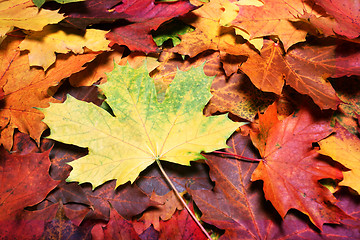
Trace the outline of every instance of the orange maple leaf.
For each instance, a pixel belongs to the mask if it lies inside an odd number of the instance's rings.
[[[42,69],[30,68],[27,54],[20,54],[18,47],[21,41],[8,36],[1,45],[0,54],[0,87],[3,88],[5,97],[0,108],[0,120],[1,132],[0,143],[4,145],[7,150],[11,150],[13,143],[13,133],[16,128],[21,132],[29,134],[35,140],[39,143],[42,132],[48,127],[42,122],[43,114],[33,107],[45,108],[49,106],[49,102],[56,101],[48,93],[49,87],[57,86],[61,80],[69,76],[73,73],[81,70],[83,65],[94,58],[97,54],[87,54],[75,56],[73,55],[60,55],[54,66],[45,73]]]
[[[311,25],[301,20],[300,17],[305,13],[310,13],[315,16],[319,16],[313,8],[313,6],[309,6],[307,2],[303,0],[263,0],[264,6],[240,6],[239,13],[236,18],[231,24],[235,27],[244,30],[250,34],[250,39],[266,36],[277,35],[283,43],[286,50],[295,43],[305,41],[306,33],[313,31]]]
[[[358,73],[359,69],[349,64],[351,59],[355,59],[358,55],[342,57],[336,53],[336,45],[326,46],[314,46],[308,45],[300,46],[291,50],[284,56],[280,46],[272,41],[266,41],[261,51],[261,55],[255,54],[251,55],[247,61],[240,68],[248,75],[255,86],[264,91],[273,92],[280,95],[285,81],[289,85],[295,89],[300,93],[309,95],[314,101],[318,105],[323,109],[335,109],[340,102],[332,86],[326,79],[328,77],[336,77],[346,75],[353,73]]]

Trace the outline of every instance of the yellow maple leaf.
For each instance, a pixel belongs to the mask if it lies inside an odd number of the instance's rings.
[[[213,77],[206,77],[202,70],[202,66],[184,73],[179,71],[169,88],[163,101],[158,102],[153,81],[148,75],[145,65],[137,69],[126,66],[115,65],[114,69],[108,76],[108,82],[101,86],[114,113],[114,117],[104,110],[92,104],[76,100],[70,97],[64,104],[53,104],[48,108],[42,109],[45,115],[44,121],[51,129],[50,138],[67,143],[89,148],[89,155],[70,163],[73,169],[67,181],[90,182],[94,188],[111,179],[117,179],[116,186],[135,180],[140,172],[156,161],[163,160],[179,164],[188,165],[193,161],[204,158],[200,153],[227,147],[226,139],[242,124],[230,121],[226,115],[206,117],[203,114],[203,109],[211,96],[209,89]]]
[[[16,27],[27,30],[40,31],[44,28],[43,27],[49,24],[57,23],[64,19],[63,15],[51,10],[41,9],[40,10],[35,6],[31,0],[0,0],[0,44],[6,35],[4,35],[14,27]]]
[[[351,170],[343,172],[344,180],[338,185],[348,186],[360,193],[360,186],[359,182],[360,176],[360,139],[356,136],[352,134],[342,127],[338,126],[336,128],[336,134],[329,137],[319,142],[320,148],[319,153],[329,156]]]
[[[233,27],[227,27],[228,23],[232,21],[236,16],[239,7],[227,0],[213,0],[208,3],[206,3],[198,9],[192,12],[190,16],[183,20],[195,27],[195,31],[185,34],[181,36],[181,43],[173,48],[172,52],[176,52],[193,57],[202,52],[209,49],[224,51],[230,54],[239,55],[244,55],[250,49],[244,44],[240,44],[247,42],[241,37],[236,35]]]
[[[63,28],[57,25],[47,25],[42,31],[31,33],[19,46],[21,50],[29,50],[29,60],[30,66],[41,66],[46,70],[55,62],[56,58],[55,52],[58,53],[67,53],[71,51],[77,54],[81,54],[84,53],[84,47],[85,47],[93,51],[104,51],[109,50],[108,45],[110,41],[105,39],[105,35],[108,31],[93,29],[87,29],[84,35],[78,30]]]

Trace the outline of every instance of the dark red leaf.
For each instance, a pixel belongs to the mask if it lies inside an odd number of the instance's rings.
[[[71,220],[69,220],[67,216],[65,214],[64,209],[62,204],[60,204],[60,206],[56,214],[55,218],[54,218],[46,224],[44,233],[42,237],[44,238],[42,239],[69,239],[73,240],[82,239],[86,240],[87,239],[91,239],[91,230],[92,226],[90,225],[79,227],[73,224]]]
[[[109,44],[112,45],[116,43],[120,45],[125,45],[134,51],[142,51],[147,53],[156,51],[157,47],[150,34],[150,30],[155,30],[163,23],[173,18],[184,14],[196,8],[187,1],[167,2],[161,2],[155,3],[154,0],[137,0],[133,1],[127,0],[115,8],[116,12],[130,15],[125,19],[134,23],[123,26],[119,26],[106,35],[107,38],[113,42]]]
[[[110,219],[108,223],[104,229],[104,239],[109,239],[128,240],[128,239],[135,240],[140,239],[138,235],[134,229],[130,221],[127,220],[122,217],[116,210],[112,208],[110,212]]]
[[[190,186],[194,189],[211,189],[212,185],[208,175],[208,169],[206,165],[201,163],[193,162],[191,166],[192,167],[179,165],[164,161],[162,164],[165,171],[179,192],[182,192],[186,190],[186,186]],[[158,195],[162,196],[166,194],[172,190],[164,178],[156,164],[153,164],[144,171],[141,174],[139,178],[135,183],[145,192],[150,195],[153,192]]]
[[[344,209],[348,209],[347,213],[354,218],[342,220],[342,224],[338,225],[330,225],[324,224],[322,233],[312,226],[309,220],[297,211],[290,211],[283,221],[269,202],[265,200],[264,196],[261,190],[262,186],[260,182],[252,182],[250,180],[252,173],[258,164],[240,160],[230,157],[222,157],[219,155],[209,154],[206,155],[210,170],[210,176],[215,182],[215,186],[213,190],[189,190],[195,202],[203,214],[201,219],[207,223],[211,224],[226,231],[218,240],[229,239],[305,239],[309,240],[332,239],[356,239],[360,236],[359,225],[359,215],[358,208],[360,203],[358,197],[339,194],[339,201],[338,205]],[[229,152],[252,158],[258,158],[256,151],[251,145],[250,139],[237,133],[228,140],[228,144],[231,148]]]
[[[166,221],[161,221],[161,230],[159,235],[159,239],[167,240],[168,239],[177,239],[182,240],[195,239],[199,240],[203,239],[207,239],[206,237],[199,227],[194,221],[185,208],[181,211],[176,212],[170,220]],[[192,203],[190,203],[189,208],[193,211]]]
[[[117,19],[124,18],[128,17],[125,13],[121,13],[114,11],[113,7],[123,2],[120,0],[89,0],[67,4],[62,6],[59,13],[65,13],[66,18],[65,21],[71,25],[81,29],[84,29],[89,25],[105,22],[113,22]]]
[[[86,218],[91,219],[97,219],[108,220],[110,215],[110,211],[109,204],[120,214],[126,218],[130,218],[141,213],[146,209],[151,206],[159,204],[153,201],[152,201],[148,195],[143,192],[140,188],[135,185],[126,184],[122,185],[115,189],[115,181],[111,181],[104,184],[97,188],[93,192],[90,185],[84,185],[83,188],[87,196],[91,203],[91,207],[93,210],[89,212]]]
[[[279,218],[272,207],[266,204],[258,184],[254,184],[250,182],[251,175],[258,164],[246,161],[242,161],[232,158],[223,158],[219,155],[206,155],[208,164],[210,168],[210,177],[215,182],[215,186],[213,190],[188,190],[195,202],[202,212],[202,220],[219,228],[225,230],[225,234],[220,239],[266,239],[267,230],[272,224],[272,220],[276,222]],[[252,158],[258,158],[254,149],[250,147],[251,143],[250,138],[236,134],[228,140],[228,145],[233,148],[229,152]]]
[[[39,239],[43,235],[45,224],[49,221],[54,218],[57,210],[59,206],[58,204],[54,204],[49,207],[36,211],[25,211],[20,214],[17,218],[12,220],[0,221],[0,239],[20,239],[25,240],[30,239],[28,240]]]

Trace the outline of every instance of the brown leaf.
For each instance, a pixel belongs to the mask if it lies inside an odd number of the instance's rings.
[[[337,95],[341,101],[339,108],[340,111],[349,117],[353,118],[357,118],[357,117],[360,113],[360,77],[358,76],[352,76],[350,77],[344,77],[337,79],[333,79],[332,84],[333,85]]]
[[[137,233],[141,234],[152,225],[154,229],[160,232],[160,220],[166,221],[171,219],[176,210],[181,210],[184,208],[182,204],[172,190],[163,196],[156,195],[155,193],[152,194],[151,199],[162,204],[156,206],[152,208],[146,210],[141,217],[136,221],[132,221],[135,228]]]
[[[229,112],[237,116],[250,121],[253,121],[257,113],[266,109],[268,105],[272,103],[277,98],[274,94],[262,92],[256,88],[245,74],[233,73],[228,79],[223,75],[217,75],[214,80],[211,88],[213,96],[204,110],[206,115],[210,115],[220,111],[222,113]]]
[[[251,80],[256,87],[263,91],[269,92],[273,92],[280,95],[284,84],[284,79],[286,71],[286,66],[283,59],[282,55],[282,51],[279,45],[271,41],[265,41],[262,49],[261,50],[261,55],[255,53],[249,57],[247,61],[241,65],[241,70],[250,77]]]

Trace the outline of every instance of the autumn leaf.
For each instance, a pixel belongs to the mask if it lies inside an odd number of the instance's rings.
[[[286,50],[295,43],[305,41],[306,36],[309,31],[311,32],[311,28],[308,23],[300,20],[300,16],[305,13],[310,13],[315,16],[319,15],[309,2],[301,0],[293,0],[289,1],[281,0],[264,0],[262,6],[240,6],[239,13],[232,22],[232,26],[246,31],[250,35],[250,39],[267,36],[277,35],[283,44]]]
[[[55,217],[50,221],[49,220],[45,226],[45,230],[42,236],[44,240],[45,239],[59,239],[63,238],[68,239],[74,239],[78,238],[83,239],[89,239],[85,237],[89,237],[91,229],[89,226],[85,227],[86,226],[81,227],[74,225],[71,221],[66,215],[65,213],[63,204],[60,203],[60,205],[57,212]]]
[[[339,184],[343,186],[348,186],[360,193],[359,179],[360,175],[360,139],[356,136],[350,133],[345,129],[338,125],[335,128],[335,134],[328,137],[329,138],[324,139],[319,142],[320,148],[319,153],[332,157],[334,160],[339,162],[349,169],[351,170],[343,172],[344,180]]]
[[[357,211],[359,204],[358,200],[354,199],[350,194],[336,193],[340,206],[344,209],[350,210],[346,212],[354,219],[346,219],[339,225],[324,225],[322,233],[317,231],[311,226],[310,221],[305,221],[299,212],[291,211],[286,215],[285,219],[281,220],[276,211],[267,200],[266,202],[261,189],[262,185],[258,182],[251,182],[251,175],[258,163],[243,161],[224,154],[206,154],[206,161],[210,168],[210,177],[215,183],[214,189],[210,190],[192,190],[190,186],[189,191],[202,213],[201,219],[205,222],[212,224],[226,232],[220,236],[219,240],[232,239],[317,239],[337,239],[356,238],[359,234],[357,230],[359,225],[358,222],[359,215]],[[250,158],[258,158],[258,154],[251,144],[249,137],[236,133],[228,140],[228,144],[231,148],[225,152],[239,155]]]
[[[88,103],[80,102],[70,98],[63,104],[56,104],[47,109],[42,110],[46,116],[45,121],[51,129],[51,138],[67,143],[89,148],[89,155],[70,164],[73,169],[67,181],[91,182],[94,188],[111,179],[117,179],[116,187],[129,181],[133,182],[141,171],[158,159],[188,165],[191,161],[203,158],[199,153],[203,151],[207,152],[227,146],[223,141],[241,124],[230,121],[227,116],[207,117],[203,116],[202,109],[212,95],[207,91],[212,79],[205,76],[201,69],[193,69],[185,73],[179,72],[170,87],[163,102],[159,103],[156,99],[155,89],[152,80],[148,76],[144,66],[135,70],[127,66],[115,66],[114,70],[108,75],[108,81],[102,88],[115,115],[115,118],[102,109]],[[77,129],[77,134],[73,134],[73,129]],[[191,76],[192,81],[186,80]],[[119,148],[123,149],[120,153]]]
[[[55,101],[48,93],[48,87],[57,86],[63,78],[69,77],[73,73],[81,70],[86,62],[90,61],[97,55],[92,53],[75,56],[73,55],[59,55],[57,61],[54,66],[45,73],[43,70],[29,67],[28,56],[17,51],[21,40],[8,37],[2,42],[0,50],[0,85],[4,91],[5,97],[0,108],[1,143],[9,150],[11,149],[13,142],[12,138],[14,130],[17,128],[20,132],[27,133],[35,140],[39,143],[42,132],[46,129],[46,125],[41,121],[42,117],[42,113],[33,107],[47,107],[50,101]]]
[[[186,71],[193,67],[197,67],[203,64],[205,60],[204,71],[205,75],[210,76],[214,76],[221,73],[218,68],[219,64],[219,58],[217,53],[212,51],[208,51],[204,52],[193,58],[188,59],[184,61],[184,60],[180,54],[174,53],[169,50],[165,50],[161,52],[158,58],[159,64],[154,70],[150,72],[150,75],[154,80],[158,98],[159,102],[164,99],[166,90],[176,75],[179,68],[182,71]]]
[[[279,124],[279,120],[277,116],[277,103],[273,103],[272,105],[267,108],[266,113],[259,116],[257,129],[254,131],[250,131],[250,134],[253,145],[259,150],[261,156],[265,155],[266,146],[268,142],[263,140],[268,139],[270,129],[274,127],[278,122]]]
[[[124,240],[129,239],[136,240],[140,240],[140,238],[133,227],[130,221],[129,221],[125,219],[118,213],[117,213],[115,209],[111,209],[110,218],[109,222],[107,224],[104,228],[104,238],[107,239],[119,239]]]
[[[198,162],[192,162],[191,167],[179,165],[174,163],[167,162],[163,162],[162,165],[168,176],[178,192],[185,192],[187,187],[191,185],[192,189],[211,189],[212,185],[211,181],[208,175],[208,169],[206,164]],[[153,164],[140,174],[139,178],[135,182],[136,185],[140,187],[140,189],[149,195],[153,193],[157,195],[163,196],[167,194],[172,190],[164,178],[161,172],[156,164]]]
[[[207,239],[206,237],[200,229],[193,220],[186,210],[176,212],[172,218],[166,221],[161,221],[161,230],[159,235],[159,239],[179,239],[183,240],[192,239]],[[190,209],[193,209],[192,203],[190,203]]]
[[[314,0],[314,2],[324,8],[326,12],[335,18],[337,24],[331,24],[332,30],[339,35],[343,35],[351,39],[356,38],[360,35],[360,15],[358,9],[359,9],[359,5],[358,1],[354,1],[346,0],[340,2],[327,0]],[[329,27],[326,24],[325,27]]]
[[[352,61],[357,61],[359,54],[357,51],[349,52],[349,54],[343,53],[338,53],[337,49],[343,46],[339,45],[320,46],[312,45],[302,45],[292,49],[284,57],[280,46],[273,42],[269,41],[265,43],[260,55],[251,55],[247,61],[240,68],[248,75],[255,86],[264,91],[268,91],[280,94],[284,85],[284,81],[300,93],[309,95],[322,109],[326,109],[330,108],[335,109],[339,103],[339,99],[336,95],[335,91],[327,79],[327,77],[338,77],[346,75],[358,74],[359,69]]]
[[[270,93],[266,93],[259,90],[254,86],[246,75],[242,74],[235,73],[227,79],[224,75],[218,75],[214,80],[212,87],[213,92],[213,96],[210,101],[205,110],[206,114],[210,115],[217,112],[230,112],[235,115],[247,120],[253,121],[257,113],[264,110],[275,100],[275,96]]]
[[[180,36],[182,42],[171,50],[171,51],[186,55],[193,57],[202,52],[209,49],[217,50],[236,55],[246,55],[251,49],[245,44],[245,40],[241,36],[236,36],[235,31],[232,27],[227,27],[222,25],[221,22],[228,17],[225,13],[224,6],[226,6],[229,11],[229,6],[233,8],[239,8],[235,5],[230,5],[228,0],[213,0],[207,3],[206,3],[198,9],[193,11],[185,18],[182,20],[184,21],[194,27],[195,27],[195,31]]]
[[[37,31],[41,31],[45,25],[57,23],[65,18],[60,14],[55,11],[52,11],[44,9],[39,9],[29,0],[2,0],[0,3],[0,44],[5,37],[5,34],[15,27],[23,29]]]
[[[153,193],[150,198],[160,203],[162,203],[152,208],[145,211],[142,215],[137,221],[132,221],[137,233],[140,234],[144,232],[148,228],[152,225],[154,229],[160,232],[161,231],[160,226],[160,220],[166,221],[171,219],[176,210],[181,210],[184,208],[182,204],[178,198],[172,190],[163,196],[160,196]]]
[[[134,51],[141,51],[147,53],[152,52],[156,52],[158,49],[150,33],[151,30],[155,30],[163,23],[173,18],[184,14],[196,8],[187,1],[178,1],[170,3],[162,2],[155,3],[154,0],[139,0],[135,1],[125,1],[124,4],[115,7],[115,11],[127,14],[126,20],[133,22],[132,24],[117,27],[105,36],[112,41],[111,46],[116,43],[120,45],[125,45]],[[142,9],[145,11],[138,11]]]
[[[360,115],[360,54],[358,1],[303,0],[10,0],[0,0],[0,146],[0,221],[0,239],[11,239],[194,239],[211,238],[220,240],[229,239],[360,239],[360,196],[357,182]],[[238,122],[244,120],[252,121],[245,126]]]
[[[341,101],[340,105],[339,106],[339,110],[345,114],[350,117],[356,118],[358,117],[356,116],[360,114],[360,88],[359,84],[360,78],[357,76],[353,76],[349,78],[342,78],[336,79],[332,81],[332,85],[333,85],[337,95]]]
[[[108,45],[111,42],[105,39],[105,34],[109,31],[105,31],[94,29],[89,29],[84,33],[77,30],[64,28],[57,25],[47,25],[41,32],[31,32],[19,46],[20,50],[29,50],[29,60],[30,66],[39,66],[43,67],[45,71],[55,62],[56,58],[55,53],[67,53],[71,51],[76,54],[84,54],[84,47],[95,52],[100,51],[105,51],[109,50]]]
[[[52,180],[48,173],[50,165],[49,156],[49,151],[42,153],[37,153],[19,154],[15,153],[11,154],[6,151],[2,146],[0,150],[1,158],[0,170],[1,176],[0,193],[0,221],[15,221],[17,215],[22,213],[23,209],[26,207],[34,205],[42,201],[50,191],[56,187],[59,182]]]
[[[26,210],[16,217],[16,219],[10,220],[8,219],[4,221],[0,221],[1,225],[0,226],[0,234],[1,238],[6,239],[20,239],[27,240],[40,239],[43,234],[45,229],[45,225],[55,217],[56,212],[59,207],[59,204],[54,204],[50,206],[41,210],[31,211]]]
[[[254,52],[254,54],[250,55],[246,62],[241,65],[241,70],[246,74],[247,74],[255,86],[259,89],[263,91],[269,92],[273,92],[279,95],[282,91],[284,83],[284,70],[287,66],[283,62],[282,51],[280,46],[271,41],[266,41],[262,49],[260,55]]]
[[[120,47],[118,47],[113,50],[114,51],[104,52],[100,54],[91,62],[86,64],[86,68],[79,72],[72,75],[69,79],[71,85],[76,87],[83,86],[90,86],[95,83],[99,81],[106,82],[106,74],[104,73],[111,71],[113,67],[114,62],[119,63],[123,57],[123,53],[124,49]]]
[[[263,159],[252,175],[252,181],[260,180],[264,181],[264,190],[266,199],[270,200],[283,219],[287,212],[293,208],[305,213],[316,226],[321,229],[324,223],[338,223],[341,219],[346,218],[346,214],[335,205],[336,200],[329,190],[319,184],[319,180],[329,178],[340,180],[342,179],[342,172],[325,161],[320,159],[318,153],[312,149],[312,143],[320,140],[328,136],[332,131],[327,117],[318,118],[320,112],[304,107],[297,112],[281,121],[274,121],[271,125],[264,128],[267,133],[259,132],[264,138],[262,140],[266,144],[262,144],[260,150]],[[264,119],[264,123],[272,111],[267,111],[259,117]],[[277,107],[273,104],[269,109]]]
[[[185,71],[191,67],[199,65],[203,60],[207,60],[204,66],[204,73],[208,76],[215,76],[211,87],[212,97],[204,110],[205,115],[209,115],[220,112],[222,113],[229,112],[244,119],[252,121],[259,110],[265,110],[268,105],[275,100],[275,95],[270,93],[265,93],[257,89],[250,81],[247,77],[242,74],[237,73],[238,66],[231,66],[235,57],[247,58],[243,56],[228,55],[222,56],[222,52],[206,51],[201,53],[193,58],[189,58],[184,61],[176,54],[169,52],[163,51],[159,57],[160,64],[150,75],[154,80],[158,94],[158,96],[163,94],[175,75],[178,68]],[[224,74],[224,71],[227,66],[229,77]]]
[[[263,194],[254,187],[250,180],[251,175],[257,165],[256,163],[241,161],[232,158],[228,158],[218,155],[208,154],[206,162],[210,168],[210,177],[215,183],[215,187],[211,190],[193,190],[190,186],[189,192],[202,213],[201,221],[214,225],[219,228],[225,230],[225,232],[220,239],[266,239],[267,229],[269,229],[271,224],[271,219],[267,217],[268,213],[263,210],[272,211],[274,210],[269,206],[264,207]],[[257,158],[255,151],[250,148],[251,143],[249,138],[236,133],[228,141],[228,146],[233,147],[226,152],[228,152],[252,158]]]
[[[66,183],[65,180],[68,176],[72,168],[66,164],[66,163],[74,160],[87,154],[83,149],[75,148],[66,148],[62,145],[55,143],[55,145],[51,139],[50,146],[51,146],[50,159],[52,163],[50,175],[53,179],[61,181],[57,187],[49,194],[46,199],[54,203],[61,201],[65,206],[65,210],[68,203],[78,203],[89,207],[83,207],[90,211],[91,203],[86,193],[85,189],[81,188],[78,184],[74,183]]]
[[[64,14],[67,18],[65,20],[70,26],[85,30],[88,25],[92,25],[100,23],[109,23],[113,22],[118,19],[126,17],[128,15],[114,11],[113,7],[121,3],[121,0],[109,0],[105,1],[101,0],[88,0],[86,1],[76,2],[63,5],[59,11]]]
[[[196,8],[187,1],[178,1],[169,3],[165,2],[155,2],[154,0],[118,1],[106,1],[105,3],[101,0],[91,0],[85,2],[85,5],[80,3],[73,3],[66,6],[62,7],[61,12],[63,12],[69,17],[66,21],[72,26],[84,29],[89,25],[104,22],[113,22],[120,19],[126,19],[125,24],[121,22],[113,28],[111,32],[107,34],[107,38],[112,41],[111,46],[116,43],[120,45],[126,45],[132,50],[142,51],[147,53],[159,50],[152,38],[150,31],[155,30],[163,23],[173,18],[182,15]],[[83,12],[81,9],[85,9]]]
[[[137,215],[145,211],[148,207],[157,205],[161,204],[151,199],[150,196],[143,192],[140,188],[135,185],[126,184],[115,189],[115,181],[110,182],[106,183],[93,191],[89,185],[82,188],[91,203],[93,210],[88,212],[86,218],[93,219],[109,220],[110,208],[109,203],[120,214],[125,218],[129,219],[133,216]]]
[[[338,109],[333,115],[333,122],[337,122],[351,133],[356,135],[358,132],[358,122],[357,118],[360,113],[360,89],[359,82],[360,78],[357,75],[349,77],[343,77],[331,80],[331,82],[335,90],[337,95],[341,101],[338,107]]]
[[[108,52],[104,52],[100,54],[91,62],[86,64],[86,68],[83,70],[70,76],[69,80],[72,86],[78,87],[83,86],[90,86],[93,84],[103,83],[107,80],[106,73],[112,71],[114,62],[120,65],[125,65],[129,63],[131,67],[136,68],[140,67],[146,60],[147,64],[147,68],[149,72],[153,70],[158,64],[158,63],[155,57],[151,55],[147,55],[141,52],[133,52],[125,57],[124,54],[124,48],[116,45],[112,47],[112,51]]]

